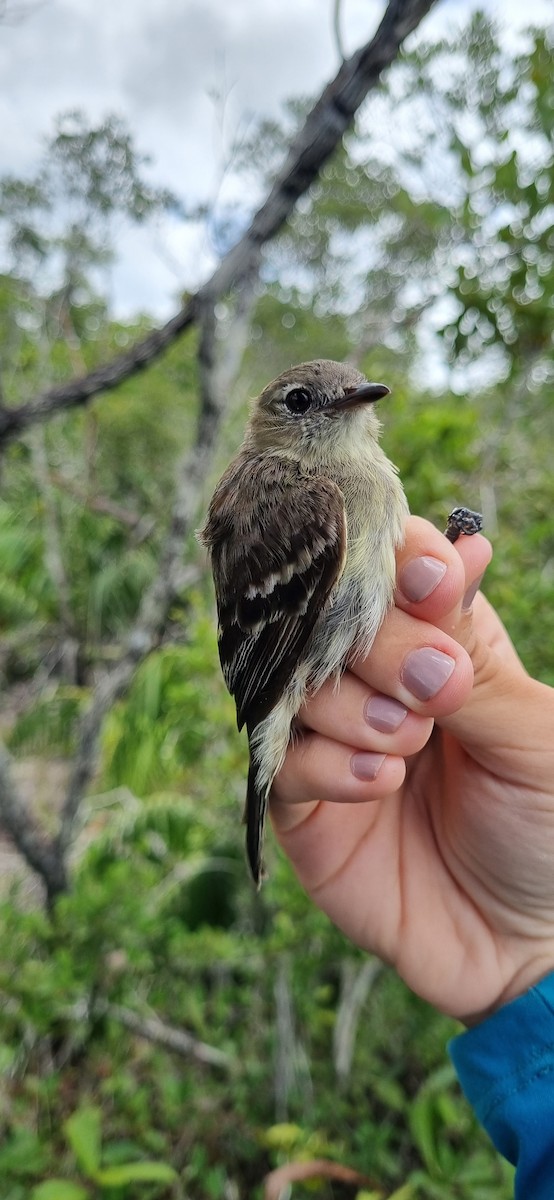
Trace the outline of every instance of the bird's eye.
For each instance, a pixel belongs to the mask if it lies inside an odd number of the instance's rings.
[[[306,412],[311,407],[312,399],[310,393],[304,388],[294,388],[289,391],[284,399],[285,406],[291,414],[300,415]]]

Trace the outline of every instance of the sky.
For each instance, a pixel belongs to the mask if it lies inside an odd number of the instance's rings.
[[[81,108],[94,123],[113,111],[124,117],[139,149],[153,158],[148,174],[157,184],[172,188],[188,204],[215,197],[221,184],[222,166],[233,135],[254,115],[276,116],[283,101],[290,96],[315,94],[337,72],[339,61],[332,20],[333,0],[155,0],[23,0],[5,0],[0,28],[0,174],[31,175],[39,159],[44,138],[51,133],[57,113]],[[178,292],[198,286],[215,261],[213,247],[176,219],[164,218],[152,228],[119,230],[117,256],[107,282],[116,315],[125,318],[142,309],[164,320],[176,309]],[[520,27],[551,16],[550,0],[442,0],[420,26],[420,36],[431,36],[456,27],[474,8],[483,8],[500,19],[516,44]],[[343,43],[348,54],[371,36],[384,10],[383,0],[343,0],[341,12]]]

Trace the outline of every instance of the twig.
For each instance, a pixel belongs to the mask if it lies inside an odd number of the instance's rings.
[[[135,659],[129,654],[97,684],[91,704],[80,720],[78,746],[74,761],[59,828],[55,841],[56,850],[60,861],[65,862],[66,853],[71,843],[75,822],[80,802],[97,766],[99,734],[105,714],[117,699],[127,688],[135,667]],[[67,876],[65,868],[57,890],[65,890],[67,886]],[[142,647],[139,647],[138,662],[143,656]]]
[[[169,1026],[157,1016],[142,1016],[119,1004],[106,1004],[106,1015],[137,1035],[153,1043],[175,1052],[188,1059],[192,1058],[204,1064],[230,1070],[233,1065],[233,1060],[227,1053],[205,1043],[183,1030]]]
[[[65,874],[62,860],[55,845],[37,825],[28,807],[13,780],[11,768],[11,759],[5,747],[0,744],[0,823],[9,835],[25,861],[42,879],[49,897],[54,896],[65,884]]]
[[[269,1173],[264,1180],[263,1200],[281,1200],[290,1195],[291,1183],[317,1179],[332,1179],[359,1189],[363,1187],[377,1188],[375,1181],[353,1169],[325,1159],[316,1159],[312,1160],[292,1162],[285,1164]],[[377,1194],[382,1194],[380,1186]]]
[[[333,0],[333,31],[338,54],[342,62],[346,61],[346,56],[344,48],[344,43],[342,38],[341,21],[342,0]]]
[[[91,495],[75,481],[69,478],[58,471],[51,471],[49,475],[50,482],[55,486],[66,492],[91,511],[107,516],[134,531],[142,525],[147,532],[141,536],[149,536],[155,525],[153,518],[146,518],[141,514],[125,508],[109,498],[101,495]]]
[[[288,1116],[289,1095],[294,1081],[295,1069],[294,1064],[295,1048],[294,1020],[288,975],[289,969],[287,960],[283,956],[279,961],[274,989],[276,1016],[275,1027],[276,1035],[274,1077],[275,1117],[278,1122],[286,1121]]]
[[[351,1068],[358,1025],[362,1009],[371,988],[383,965],[378,958],[369,958],[358,971],[352,960],[345,960],[342,964],[341,993],[334,1030],[333,1043],[333,1056],[335,1071],[339,1082],[342,1086],[347,1081]]]
[[[91,1007],[80,1002],[65,1010],[66,1019],[79,1021],[95,1016],[107,1016],[138,1036],[174,1052],[188,1059],[192,1058],[204,1064],[229,1070],[233,1068],[234,1062],[230,1055],[198,1039],[188,1032],[166,1024],[157,1014],[147,1016],[139,1014],[123,1005],[109,1002],[96,998]]]
[[[279,960],[274,988],[276,1015],[276,1037],[274,1090],[275,1098],[275,1113],[277,1121],[285,1121],[288,1116],[289,1097],[292,1087],[299,1083],[304,1084],[303,1111],[313,1106],[313,1092],[308,1060],[305,1050],[295,1031],[294,1015],[290,982],[290,964],[285,954]]]

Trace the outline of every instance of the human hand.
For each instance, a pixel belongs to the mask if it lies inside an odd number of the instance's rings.
[[[554,690],[528,677],[495,611],[479,592],[471,606],[471,593],[490,559],[490,545],[483,536],[461,537],[454,546],[426,521],[413,517],[408,520],[406,542],[398,557],[396,605],[383,624],[369,657],[345,673],[338,693],[329,682],[300,712],[302,734],[291,746],[273,790],[271,809],[274,828],[301,881],[316,903],[355,943],[392,963],[411,989],[443,1011],[471,1024],[522,992],[554,968]],[[427,565],[422,558],[445,564],[444,575]],[[422,600],[415,598],[435,581],[437,585]]]

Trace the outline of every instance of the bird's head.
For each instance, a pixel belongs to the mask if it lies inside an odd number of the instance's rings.
[[[265,387],[253,406],[249,429],[249,440],[254,449],[260,451],[275,450],[294,457],[333,457],[355,451],[360,439],[378,438],[380,424],[372,406],[375,402],[389,393],[389,388],[382,384],[370,382],[352,365],[322,359],[301,364],[286,371]]]

